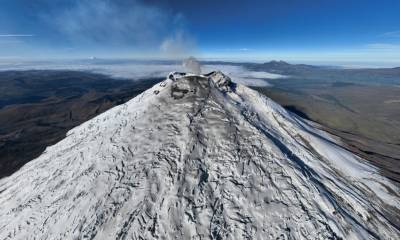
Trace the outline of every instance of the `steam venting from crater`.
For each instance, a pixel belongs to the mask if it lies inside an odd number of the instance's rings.
[[[190,57],[186,59],[184,59],[182,64],[183,66],[187,71],[197,75],[200,75],[201,73],[201,65],[199,61],[195,58],[194,57]]]

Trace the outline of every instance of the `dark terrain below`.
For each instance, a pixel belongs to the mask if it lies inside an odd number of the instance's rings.
[[[291,76],[286,79],[268,80],[274,87],[255,87],[255,89],[271,98],[289,110],[316,123],[323,129],[340,138],[347,149],[366,159],[382,169],[382,173],[396,182],[400,183],[400,87],[400,69],[352,70],[325,69],[306,65],[293,65],[282,62],[271,62],[263,64],[244,66],[257,71],[268,71]],[[0,178],[10,175],[26,163],[40,155],[48,145],[52,145],[64,138],[67,131],[78,125],[115,106],[123,103],[139,94],[162,79],[144,79],[140,81],[124,80],[117,80],[104,75],[77,71],[0,71]]]
[[[64,138],[67,131],[116,105],[121,104],[136,96],[160,80],[161,79],[149,79],[141,81],[118,80],[102,75],[82,72],[68,71],[8,71],[0,73],[0,178],[10,175],[31,160],[39,156],[47,146],[52,145]]]

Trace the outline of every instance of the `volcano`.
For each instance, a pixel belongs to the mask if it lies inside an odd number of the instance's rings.
[[[341,147],[340,140],[317,128],[312,123],[289,112],[273,101],[257,92],[234,82],[220,71],[207,74],[171,73],[167,78],[125,104],[115,107],[71,130],[61,142],[47,148],[41,156],[33,160],[11,176],[0,180],[0,239],[400,239],[400,190],[398,185],[380,174],[379,169]]]

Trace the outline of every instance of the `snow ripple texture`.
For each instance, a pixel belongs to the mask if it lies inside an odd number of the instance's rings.
[[[287,112],[275,102],[248,88],[234,83],[219,71],[199,76],[187,74],[171,73],[168,78],[125,104],[116,107],[71,130],[65,139],[50,147],[39,157],[8,178],[0,179],[0,239],[342,239],[400,239],[399,225],[399,187],[379,174],[379,170],[342,148],[336,140],[303,120]]]

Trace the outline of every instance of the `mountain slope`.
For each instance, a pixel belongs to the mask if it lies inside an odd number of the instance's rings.
[[[258,239],[366,239],[397,239],[400,235],[398,218],[400,210],[399,188],[380,175],[377,169],[339,146],[336,140],[289,113],[271,100],[244,86],[235,84],[219,71],[203,76],[188,75],[176,73],[130,101],[108,111],[70,131],[64,140],[49,148],[38,158],[30,162],[10,177],[0,180],[0,239],[122,239],[205,239],[253,238]]]

